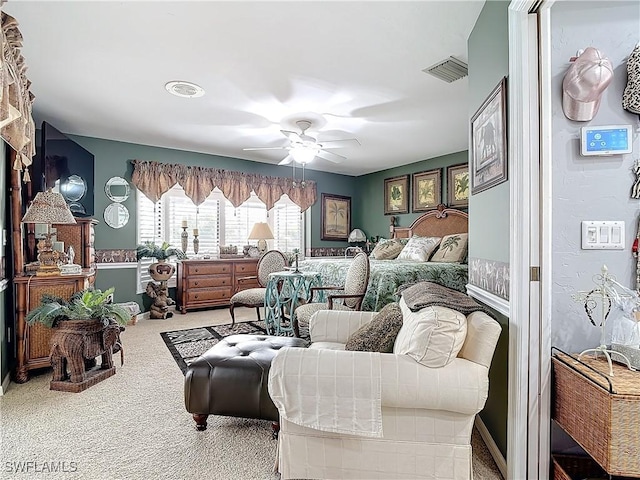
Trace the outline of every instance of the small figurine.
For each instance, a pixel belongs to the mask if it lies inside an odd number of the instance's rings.
[[[74,264],[75,252],[72,246],[69,246],[67,254],[68,264]]]

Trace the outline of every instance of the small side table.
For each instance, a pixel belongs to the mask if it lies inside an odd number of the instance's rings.
[[[266,316],[265,321],[268,333],[275,335],[286,335],[293,334],[293,327],[290,318],[302,299],[303,303],[309,300],[311,287],[321,286],[321,277],[319,272],[309,272],[281,271],[270,274],[266,288],[265,297],[265,306]],[[290,315],[288,319],[285,315],[285,311]]]

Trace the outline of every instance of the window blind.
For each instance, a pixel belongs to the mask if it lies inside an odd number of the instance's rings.
[[[285,195],[277,202],[272,210],[267,213],[266,206],[253,192],[248,200],[235,209],[216,187],[208,198],[198,207],[187,197],[181,185],[175,185],[155,204],[137,190],[137,238],[139,244],[149,240],[159,244],[166,240],[172,247],[182,248],[181,238],[183,220],[187,222],[188,243],[186,252],[189,257],[194,257],[193,241],[194,237],[193,229],[197,228],[199,232],[199,255],[208,254],[214,257],[218,254],[220,245],[236,245],[241,253],[243,245],[247,245],[250,232],[256,222],[268,222],[276,239],[268,241],[269,247],[290,253],[295,247],[303,251],[304,224],[299,205],[295,204]],[[148,266],[156,260],[145,258],[138,263],[138,293],[145,291],[147,283],[152,280],[148,272]],[[177,285],[175,274],[168,282],[169,287]]]

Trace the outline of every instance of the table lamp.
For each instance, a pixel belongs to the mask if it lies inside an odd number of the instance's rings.
[[[363,231],[357,228],[352,230],[348,237],[348,242],[351,243],[357,243],[366,242],[367,238]]]
[[[360,229],[357,228],[352,230],[348,237],[348,242],[352,244],[358,244],[367,242],[367,238],[364,232]],[[347,256],[349,252],[355,250],[356,254],[363,249],[359,246],[354,247],[348,247],[345,251],[345,256]],[[366,253],[369,253],[369,247],[370,246],[366,245]]]
[[[250,240],[258,240],[258,249],[263,253],[267,248],[267,239],[274,239],[271,229],[267,223],[263,222],[258,222],[254,224],[254,225],[248,238]]]
[[[76,221],[62,195],[49,190],[45,192],[38,192],[28,208],[22,220],[23,223],[47,224],[47,232],[44,238],[40,239],[38,246],[38,257],[39,265],[36,276],[52,276],[61,274],[58,264],[59,252],[53,250],[52,246],[50,226],[53,224],[76,224]]]

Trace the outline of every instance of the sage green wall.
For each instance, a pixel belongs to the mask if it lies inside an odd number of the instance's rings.
[[[471,118],[490,93],[503,77],[508,75],[509,52],[508,47],[508,1],[493,0],[486,2],[468,41],[469,87],[469,118]],[[475,258],[509,263],[510,209],[509,181],[470,197],[469,204],[469,259]],[[507,449],[508,350],[508,318],[501,315],[496,315],[503,329],[491,366],[489,396],[485,408],[480,415],[501,452],[506,458]]]
[[[441,168],[442,202],[446,204],[447,194],[447,176],[446,167],[469,162],[467,152],[463,151],[413,163],[365,175],[358,178],[354,196],[355,202],[354,226],[363,229],[367,236],[380,236],[389,237],[389,224],[390,215],[384,215],[384,180],[387,178]],[[419,216],[424,213],[397,214],[398,220],[397,226],[408,227]],[[410,186],[410,210],[411,212],[411,199],[412,191]],[[408,180],[411,182],[411,175]]]
[[[469,97],[469,118],[471,118],[502,78],[508,75],[508,1],[486,1],[468,41]],[[504,262],[509,262],[509,207],[510,199],[508,180],[492,188],[471,196],[469,205],[470,236],[474,237],[469,247],[469,257]]]
[[[272,176],[291,177],[292,169],[288,167],[212,155],[114,141],[87,137],[69,135],[72,139],[95,155],[95,189],[94,194],[95,210],[94,217],[100,221],[95,230],[95,245],[97,249],[132,249],[137,245],[136,232],[137,217],[136,208],[136,194],[131,195],[124,203],[130,213],[130,219],[125,227],[115,230],[107,226],[102,219],[103,211],[110,202],[104,191],[104,186],[108,179],[116,175],[131,180],[132,167],[130,160],[136,159],[199,166],[260,174]],[[353,195],[356,182],[355,177],[308,170],[304,173],[306,179],[316,181],[318,200],[311,208],[311,247],[324,247],[347,246],[346,242],[324,241],[320,240],[321,226],[321,193],[329,193],[349,196]],[[97,288],[116,285],[116,302],[137,301],[142,305],[141,295],[136,295],[135,278],[136,274],[134,269],[100,269],[96,281]],[[296,168],[296,176],[300,175],[300,170]]]
[[[9,363],[13,356],[12,352],[9,352],[10,346],[8,327],[12,325],[13,312],[9,311],[10,302],[6,302],[11,294],[10,283],[6,285],[4,290],[0,290],[0,385],[10,370]],[[7,198],[9,190],[7,184],[7,162],[5,158],[7,151],[4,141],[0,140],[0,232],[8,228],[7,221]],[[0,260],[7,254],[7,250],[5,246],[0,243]],[[7,257],[4,264],[10,263],[11,259]],[[7,241],[9,238],[9,231],[7,231]],[[0,242],[2,241],[0,236]]]

